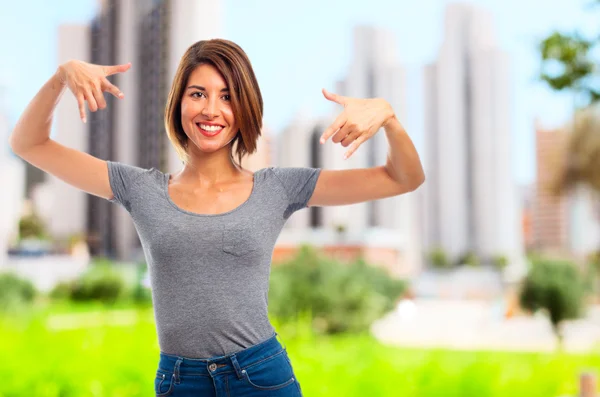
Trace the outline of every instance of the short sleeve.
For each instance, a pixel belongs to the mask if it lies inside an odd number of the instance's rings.
[[[300,167],[272,167],[272,170],[278,179],[286,193],[288,201],[288,205],[293,207],[295,211],[301,209],[306,208],[309,201],[314,191],[321,170],[320,168]]]
[[[112,199],[106,199],[113,203],[119,203],[130,212],[130,207],[131,191],[137,180],[146,170],[142,168],[125,164],[119,162],[107,161],[109,182],[114,196]]]

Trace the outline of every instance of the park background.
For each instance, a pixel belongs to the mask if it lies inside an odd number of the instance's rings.
[[[128,98],[90,116],[87,126],[79,121],[75,100],[67,92],[58,106],[51,138],[104,159],[172,172],[180,167],[162,129],[162,110],[174,69],[187,46],[198,40],[222,36],[241,45],[252,61],[265,101],[264,129],[258,151],[243,164],[253,170],[269,166],[305,166],[338,169],[383,165],[387,144],[381,131],[345,162],[341,146],[314,142],[340,110],[322,97],[321,87],[348,96],[387,98],[414,141],[424,163],[427,180],[421,188],[404,196],[344,207],[305,209],[291,216],[274,250],[270,303],[271,318],[287,346],[305,396],[445,396],[573,396],[590,391],[600,368],[600,215],[597,193],[600,189],[600,120],[595,102],[600,98],[598,73],[600,4],[593,1],[420,1],[307,1],[303,2],[174,0],[21,2],[0,1],[0,134],[5,140],[30,99],[63,61],[74,58],[104,64],[132,62],[132,70],[114,80]],[[131,221],[123,209],[72,188],[22,162],[7,146],[0,153],[0,171],[6,184],[0,197],[0,349],[2,377],[0,396],[131,396],[152,394],[158,352],[145,261]]]

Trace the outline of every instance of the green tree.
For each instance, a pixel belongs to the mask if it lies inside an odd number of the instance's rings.
[[[555,31],[540,42],[539,49],[541,64],[540,78],[553,90],[572,93],[574,105],[573,123],[570,127],[570,138],[564,159],[550,188],[555,194],[564,194],[579,184],[600,195],[600,71],[599,67],[600,33],[595,37],[586,37],[578,31],[568,33]],[[600,11],[600,0],[593,0],[588,6]],[[600,205],[596,209],[600,221]]]
[[[306,245],[301,247],[297,255],[289,261],[274,266],[271,275],[269,295],[269,312],[280,320],[285,321],[309,314],[313,329],[318,332],[333,334],[343,332],[365,332],[373,322],[394,308],[395,303],[407,288],[407,282],[392,277],[383,269],[369,265],[362,259],[357,259],[349,263],[343,263],[323,254],[313,247]]]
[[[600,36],[587,38],[578,31],[570,32],[554,31],[540,42],[539,49],[541,60],[540,78],[553,90],[571,92],[575,98],[576,107],[586,107],[600,100],[600,85],[597,78],[598,74],[597,64],[599,60],[595,58],[594,52],[600,45]],[[600,0],[593,0],[587,7],[600,9]]]
[[[572,93],[574,100],[574,119],[572,135],[563,168],[557,177],[556,183],[553,187],[556,193],[563,193],[574,185],[581,184],[588,185],[596,191],[600,191],[600,142],[599,116],[593,105],[600,103],[600,85],[598,77],[598,64],[600,59],[596,59],[595,51],[600,47],[600,37],[585,38],[579,31],[569,32],[554,31],[540,42],[539,49],[541,64],[540,79],[548,85],[552,90]],[[600,8],[600,0],[595,0],[588,5],[595,8]]]
[[[563,338],[563,325],[565,320],[578,318],[581,314],[583,308],[584,292],[584,284],[581,276],[577,268],[569,262],[550,260],[539,260],[534,262],[523,282],[520,292],[520,303],[523,308],[535,312],[542,309],[548,316],[557,339],[557,346],[562,348]]]

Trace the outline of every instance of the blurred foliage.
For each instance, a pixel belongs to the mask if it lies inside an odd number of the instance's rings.
[[[42,219],[34,212],[30,214],[22,217],[19,221],[19,239],[36,238],[42,240],[49,240],[50,236]]]
[[[548,315],[558,342],[558,347],[561,347],[563,338],[562,327],[565,320],[578,318],[582,313],[584,302],[584,282],[578,269],[572,264],[566,261],[548,260],[541,259],[533,262],[523,283],[520,293],[520,302],[522,307],[533,312],[542,310]]]
[[[22,309],[24,305],[32,303],[37,294],[37,292],[33,284],[29,281],[12,272],[0,272],[0,312],[4,312]]]
[[[585,185],[594,191],[600,193],[600,104],[580,110],[576,111],[574,118],[574,122],[571,128],[566,155],[561,168],[557,174],[553,185],[551,189],[556,194],[560,194],[569,190],[573,187],[579,184]]]
[[[406,289],[406,282],[389,277],[385,270],[367,264],[361,258],[347,265],[319,254],[317,250],[308,246],[302,246],[297,256],[289,262],[274,266],[271,273],[271,281],[269,295],[269,307],[271,314],[284,320],[292,319],[303,313],[310,313],[315,330],[326,333],[353,332],[366,331],[372,323],[394,308],[395,302]]]
[[[600,250],[597,250],[589,255],[586,262],[588,266],[587,267],[587,271],[588,273],[586,277],[590,285],[591,292],[600,295]]]
[[[596,71],[597,60],[592,59],[592,50],[598,41],[583,38],[579,33],[563,33],[555,31],[540,43],[540,53],[542,61],[542,69],[539,77],[553,89],[559,91],[566,90],[573,91],[581,102],[583,107],[600,100],[600,91],[592,77]]]
[[[584,108],[600,100],[600,87],[598,77],[598,48],[600,48],[600,34],[595,37],[584,37],[579,31],[565,32],[554,31],[539,43],[539,52],[541,59],[541,65],[540,78],[552,89],[558,91],[571,91],[576,97],[576,108]],[[594,0],[586,6],[600,11],[600,0]]]
[[[541,41],[539,45],[539,52],[541,60],[540,78],[552,89],[558,91],[567,91],[573,93],[575,111],[569,146],[564,163],[552,187],[555,194],[561,194],[577,184],[586,185],[600,193],[600,116],[599,112],[600,94],[599,62],[598,55],[600,47],[600,36],[590,38],[586,38],[577,31],[568,33],[555,31]],[[600,9],[600,0],[596,0],[588,5]]]
[[[456,266],[460,266],[465,265],[473,267],[475,267],[479,266],[481,262],[480,259],[477,255],[477,254],[471,251],[468,251],[458,257],[456,261]]]
[[[311,318],[302,318],[292,323],[281,323],[273,318],[273,323],[286,347],[305,396],[385,397],[392,396],[421,397],[540,397],[577,395],[578,375],[584,370],[600,371],[600,354],[594,351],[587,354],[495,352],[491,351],[457,351],[433,349],[400,348],[382,344],[369,335],[340,334],[333,336],[313,333]],[[59,313],[53,308],[32,318],[0,317],[0,339],[11,343],[0,343],[0,372],[4,375],[0,387],[0,396],[49,397],[86,396],[137,397],[153,395],[153,380],[155,376],[159,350],[151,309],[97,311],[96,305],[83,312],[78,304],[76,309],[61,308]]]
[[[119,299],[124,297],[126,286],[122,275],[118,272],[110,261],[105,259],[96,259],[82,276],[76,280],[57,284],[50,294],[51,297],[57,299],[69,299],[75,301],[98,301],[107,304],[114,304]]]
[[[439,269],[446,269],[451,267],[451,263],[445,250],[441,246],[433,249],[429,252],[427,256],[428,262],[432,267]]]
[[[499,254],[492,257],[492,264],[495,268],[499,270],[503,270],[508,264],[508,257],[505,255]]]

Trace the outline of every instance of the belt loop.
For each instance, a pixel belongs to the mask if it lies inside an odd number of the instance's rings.
[[[238,362],[235,354],[232,354],[230,357],[233,365],[235,369],[238,379],[242,379],[243,377],[242,371],[240,366]]]
[[[175,384],[180,384],[180,366],[183,361],[184,360],[180,357],[178,357],[174,367],[174,375]]]

